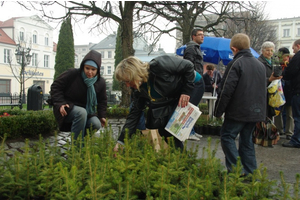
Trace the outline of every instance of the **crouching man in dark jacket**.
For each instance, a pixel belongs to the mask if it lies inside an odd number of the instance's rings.
[[[254,145],[252,141],[252,136],[256,122],[263,121],[266,119],[266,97],[267,91],[265,77],[266,72],[264,65],[260,62],[251,54],[250,47],[250,40],[247,35],[239,33],[233,36],[230,43],[230,47],[235,58],[228,64],[221,82],[221,86],[215,106],[214,116],[221,117],[225,112],[224,121],[221,131],[221,143],[223,151],[225,155],[228,172],[232,172],[232,166],[236,166],[238,157],[240,157],[243,168],[242,175],[247,175],[252,172],[257,168]],[[239,149],[236,148],[235,140],[239,133]]]

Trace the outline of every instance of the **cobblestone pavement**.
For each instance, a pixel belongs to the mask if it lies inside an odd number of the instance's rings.
[[[297,173],[300,174],[300,169],[299,165],[300,161],[300,149],[296,148],[286,148],[281,145],[284,142],[288,142],[283,135],[276,146],[275,144],[272,148],[270,147],[264,147],[255,145],[256,151],[257,164],[258,166],[262,165],[267,168],[268,179],[276,180],[280,181],[280,176],[279,172],[282,171],[284,175],[286,182],[291,183],[295,183],[296,180],[295,177]],[[211,142],[212,149],[216,147],[217,149],[216,153],[216,157],[220,159],[222,164],[225,166],[225,157],[219,142],[216,146],[216,142],[220,140],[218,136],[204,135],[200,141],[187,140],[187,149],[195,148],[199,148],[198,156],[201,157],[203,148],[208,146],[208,140],[209,136],[212,139]],[[10,156],[12,156],[16,151],[23,152],[21,148],[25,146],[25,142],[16,141],[12,140],[8,140],[5,145],[5,149],[8,150]],[[113,131],[113,136],[116,140],[119,133],[126,119],[109,119],[108,123],[111,127]],[[70,141],[70,132],[59,132],[58,135],[58,145],[62,147],[62,152],[67,151],[63,147],[63,145]],[[49,144],[53,145],[55,141],[54,135],[49,137],[45,137],[44,140],[49,140]],[[100,134],[99,130],[96,134]],[[31,143],[35,141],[30,140]]]

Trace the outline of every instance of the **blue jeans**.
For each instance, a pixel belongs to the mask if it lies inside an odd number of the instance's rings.
[[[72,123],[71,130],[72,133],[74,133],[74,140],[78,140],[77,139],[81,132],[82,136],[82,141],[84,137],[86,129],[88,129],[92,126],[93,130],[97,130],[101,128],[101,123],[98,117],[94,116],[88,119],[87,117],[88,115],[86,109],[82,107],[73,105],[75,106],[73,108],[70,112],[66,117],[64,122],[68,123]]]
[[[255,126],[256,122],[241,122],[228,119],[225,118],[224,122],[221,129],[221,144],[223,151],[225,155],[226,162],[226,166],[228,170],[228,172],[232,172],[232,166],[236,166],[238,157],[240,157],[243,168],[241,173],[246,175],[253,172],[257,167],[255,152],[254,145],[252,140],[252,136]],[[240,134],[239,141],[239,150],[236,146],[235,140],[239,133]]]
[[[296,147],[300,147],[300,94],[299,94],[292,96],[292,112],[294,120],[294,134],[293,134],[289,143],[298,146]]]
[[[190,101],[188,101],[197,107],[200,102],[205,91],[205,84],[203,78],[201,78],[199,82],[195,83],[192,95],[191,94]],[[195,132],[194,127],[193,127],[190,134],[191,135],[195,134]]]

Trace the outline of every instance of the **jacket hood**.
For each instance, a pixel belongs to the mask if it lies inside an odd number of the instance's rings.
[[[97,73],[98,77],[100,77],[100,74],[101,62],[102,64],[101,59],[101,53],[98,52],[94,50],[91,50],[83,59],[80,65],[80,71],[83,71],[84,64],[87,60],[91,60],[95,62],[97,64],[98,68]]]

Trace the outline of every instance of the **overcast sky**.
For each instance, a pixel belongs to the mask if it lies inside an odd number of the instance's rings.
[[[281,0],[279,1],[268,1],[265,9],[265,13],[269,15],[269,19],[274,19],[287,18],[300,17],[300,0]],[[35,15],[32,11],[30,12],[16,5],[14,2],[4,1],[4,5],[2,7],[0,1],[0,21],[2,21],[12,18],[10,17],[28,16]],[[74,33],[75,45],[83,44],[87,44],[90,42],[97,43],[104,39],[107,35],[96,35],[95,32],[92,36],[88,33],[89,27],[88,25],[81,25],[74,28]],[[175,39],[172,39],[168,36],[163,36],[159,43],[164,50],[168,53],[173,53],[175,46]],[[57,42],[60,26],[58,26],[54,32],[54,42]],[[173,34],[175,35],[175,31]]]

